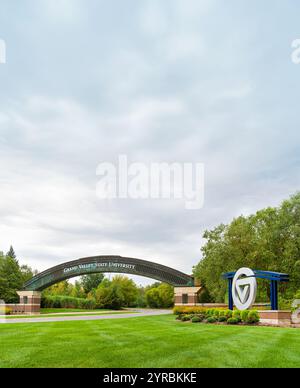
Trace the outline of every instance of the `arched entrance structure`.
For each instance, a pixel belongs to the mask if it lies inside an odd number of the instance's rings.
[[[25,309],[27,313],[38,313],[40,308],[41,291],[54,284],[71,278],[88,274],[99,273],[123,273],[142,276],[170,284],[175,287],[175,303],[181,303],[181,299],[185,296],[189,299],[186,301],[190,304],[195,304],[199,287],[194,287],[194,281],[193,277],[177,270],[154,262],[133,258],[117,256],[95,256],[91,257],[83,258],[58,265],[38,274],[25,283],[23,290],[18,293],[20,297],[20,304],[27,305]]]

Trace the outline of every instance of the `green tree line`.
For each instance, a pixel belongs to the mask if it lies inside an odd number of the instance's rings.
[[[205,231],[203,236],[206,242],[202,249],[202,259],[194,268],[194,276],[200,280],[202,285],[206,288],[210,301],[215,302],[225,302],[227,295],[227,284],[222,278],[223,273],[234,271],[242,267],[248,267],[253,269],[289,273],[291,282],[280,285],[281,300],[292,300],[295,296],[299,296],[300,284],[300,192],[284,201],[279,207],[270,207],[259,211],[254,215],[237,217],[228,225],[222,224],[217,226],[213,229]],[[257,301],[268,302],[270,297],[269,282],[258,279],[259,291]]]

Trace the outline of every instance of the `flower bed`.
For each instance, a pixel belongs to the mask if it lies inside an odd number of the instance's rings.
[[[202,323],[217,324],[240,325],[251,324],[251,325],[258,324],[260,320],[258,312],[254,310],[244,310],[246,311],[233,310],[235,311],[218,308],[219,309],[209,309],[193,307],[177,307],[173,309],[177,319],[183,322]]]

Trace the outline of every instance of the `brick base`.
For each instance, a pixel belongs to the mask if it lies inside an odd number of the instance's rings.
[[[262,324],[271,325],[281,326],[291,325],[291,312],[289,311],[282,310],[278,311],[278,310],[274,311],[270,310],[261,310],[260,312],[259,310],[260,321]]]
[[[10,310],[10,314],[15,315],[36,315],[40,314],[41,297],[41,293],[36,291],[20,291],[18,292],[17,292],[20,298],[20,303],[18,304],[4,304],[3,307],[5,307],[9,309]]]
[[[40,313],[40,304],[35,305],[23,304],[5,304],[5,307],[9,308],[11,311],[10,315],[24,315],[22,314],[29,315],[39,315]]]

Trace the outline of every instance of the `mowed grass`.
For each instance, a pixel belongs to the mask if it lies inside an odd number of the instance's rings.
[[[78,313],[85,312],[109,312],[113,310],[103,309],[97,309],[89,310],[85,309],[69,308],[41,308],[40,314],[47,314],[66,313]],[[122,311],[121,309],[120,311]]]
[[[125,367],[226,367],[300,367],[300,330],[292,329],[261,327],[238,327],[184,323],[175,321],[174,316],[157,316],[124,319],[92,321],[21,324],[6,324],[0,325],[0,367],[7,367]]]
[[[14,316],[5,316],[6,321],[7,320],[26,319],[39,318],[37,319],[45,318],[43,319],[52,318],[60,317],[58,318],[64,317],[68,317],[73,316],[71,317],[82,316],[92,316],[99,315],[97,316],[106,315],[111,315],[126,314],[130,314],[130,311],[107,311],[105,312],[101,311],[97,312],[93,311],[88,312],[88,311],[84,313],[62,313],[34,315]]]

